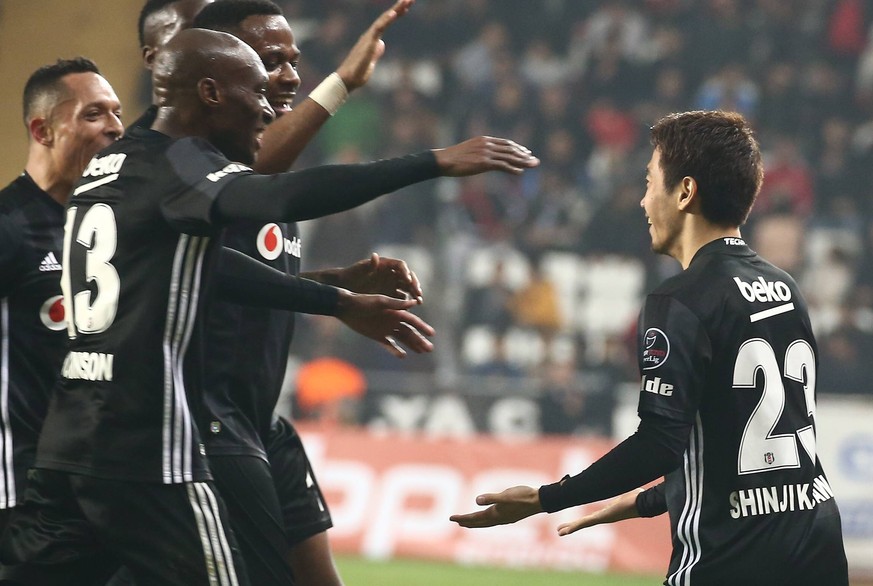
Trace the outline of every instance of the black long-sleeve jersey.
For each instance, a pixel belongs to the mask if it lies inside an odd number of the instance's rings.
[[[242,305],[225,301],[214,295],[207,303],[205,342],[207,362],[205,369],[208,431],[204,433],[208,453],[224,455],[250,455],[267,459],[263,441],[267,437],[284,376],[294,325],[294,312]],[[302,245],[295,223],[238,222],[228,226],[222,233],[222,244],[259,261],[287,275],[298,275]]]
[[[739,238],[720,238],[700,248],[684,272],[667,280],[647,297],[638,327],[639,364],[641,375],[639,431],[581,474],[539,489],[543,509],[550,511],[613,496],[666,474],[664,486],[651,493],[642,513],[658,514],[665,498],[672,525],[673,550],[666,583],[670,586],[743,584],[748,586],[848,584],[847,568],[837,504],[816,452],[815,397],[817,350],[806,306],[794,279],[761,258]]]
[[[64,217],[64,208],[36,185],[30,176],[24,173],[0,192],[0,508],[15,507],[23,488],[26,470],[33,465],[38,437],[47,405],[50,391],[57,378],[66,347],[64,315],[60,284]]]
[[[305,219],[350,208],[409,184],[435,177],[440,173],[432,152],[359,165],[337,165],[271,176],[257,176],[248,167],[231,162],[204,139],[189,137],[175,140],[152,130],[132,127],[123,139],[99,153],[91,162],[76,187],[66,216],[62,283],[71,345],[50,403],[37,454],[37,466],[100,477],[176,483],[209,478],[204,445],[196,423],[204,421],[204,368],[207,350],[203,342],[203,321],[196,319],[199,306],[207,296],[208,271],[216,257],[212,237],[231,221],[279,219],[287,221]]]
[[[686,270],[663,283],[647,299],[638,330],[641,375],[640,415],[653,414],[692,425],[681,467],[666,476],[665,492],[673,531],[673,551],[666,584],[802,584],[826,571],[834,585],[845,584],[846,569],[837,504],[816,452],[815,399],[817,349],[804,299],[791,276],[760,258],[739,238],[721,238],[702,247]]]

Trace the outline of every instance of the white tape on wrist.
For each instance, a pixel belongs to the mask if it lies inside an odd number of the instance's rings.
[[[309,97],[327,110],[330,116],[334,115],[348,98],[349,93],[344,83],[338,74],[335,72],[331,74],[310,93]]]

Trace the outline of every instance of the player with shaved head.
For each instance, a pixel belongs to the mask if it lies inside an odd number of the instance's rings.
[[[249,581],[238,555],[221,498],[213,488],[198,420],[202,406],[202,326],[196,315],[211,286],[217,236],[224,225],[239,220],[299,220],[346,209],[409,184],[440,176],[464,176],[495,170],[518,174],[539,163],[526,149],[506,139],[479,137],[451,147],[362,165],[336,165],[274,175],[259,175],[250,170],[264,129],[274,115],[266,99],[267,74],[257,54],[248,45],[225,33],[191,29],[178,33],[158,54],[154,71],[161,102],[152,130],[136,128],[94,158],[74,190],[67,213],[62,285],[68,304],[69,351],[50,402],[25,503],[14,512],[0,549],[5,566],[0,577],[12,584],[85,584],[123,562],[138,583],[167,585],[245,584]],[[275,282],[263,278],[263,265],[241,255],[234,273],[245,283],[258,278],[258,289],[291,311],[308,304],[382,339],[392,335],[415,350],[432,346],[421,333],[433,333],[427,324],[407,311],[417,301],[363,294],[311,282],[305,295],[286,297],[286,275],[276,272]]]

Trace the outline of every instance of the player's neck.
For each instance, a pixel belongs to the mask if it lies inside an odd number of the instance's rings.
[[[679,240],[676,252],[673,256],[681,265],[683,269],[687,269],[697,252],[705,245],[717,239],[726,237],[741,238],[739,227],[717,226],[704,221],[694,220],[688,223]]]
[[[69,173],[64,173],[64,169],[60,169],[49,153],[30,151],[25,169],[39,188],[45,192],[62,206],[66,206],[69,200],[73,186],[73,181],[68,177]]]

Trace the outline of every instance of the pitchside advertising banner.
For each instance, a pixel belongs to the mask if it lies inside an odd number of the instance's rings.
[[[481,436],[470,440],[427,439],[421,435],[382,433],[337,428],[324,432],[303,425],[300,430],[334,520],[330,541],[337,551],[381,559],[404,556],[448,561],[453,563],[548,568],[596,572],[617,571],[664,575],[670,548],[668,517],[635,520],[587,529],[565,537],[558,537],[557,526],[586,512],[584,507],[549,515],[539,515],[514,525],[475,530],[462,529],[447,519],[451,514],[475,509],[475,495],[520,483],[538,486],[585,468],[613,445],[609,441],[559,438],[518,441],[502,441]]]
[[[538,515],[517,524],[487,529],[465,530],[448,521],[450,514],[475,510],[475,496],[517,484],[536,486],[582,470],[613,446],[611,441],[573,437],[502,440],[489,436],[477,436],[467,439],[432,439],[420,433],[376,432],[359,429],[335,428],[327,430],[301,423],[300,430],[334,518],[331,540],[335,550],[380,559],[403,556],[469,564],[546,568],[595,572],[617,571],[664,575],[670,552],[669,525],[666,515],[653,519],[638,519],[586,529],[565,537],[558,537],[556,527],[593,509],[582,507],[550,515]],[[819,436],[818,449],[840,506],[850,566],[854,574],[873,574],[873,446],[873,402],[820,398],[817,416]]]

